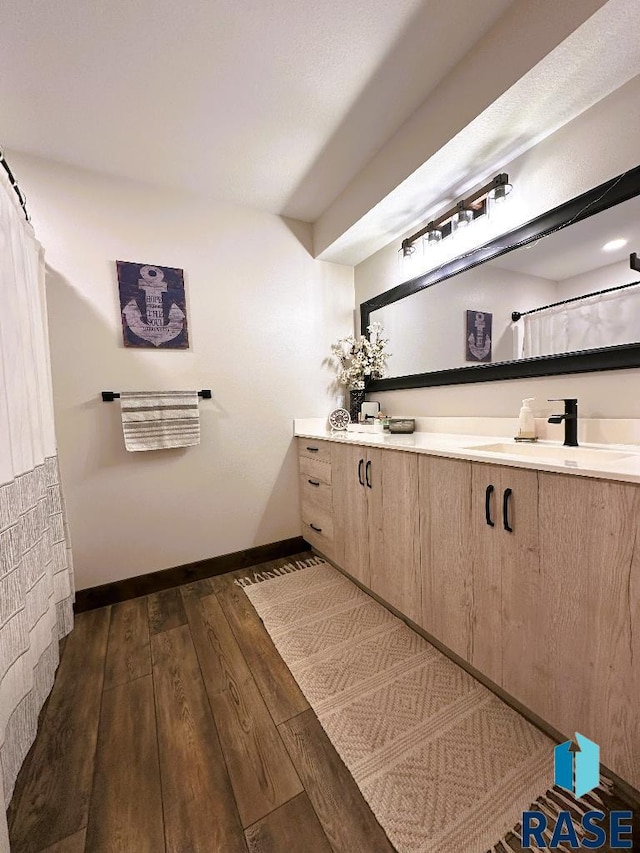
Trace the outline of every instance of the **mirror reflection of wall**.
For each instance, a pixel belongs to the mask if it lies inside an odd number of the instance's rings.
[[[555,300],[555,284],[534,276],[494,268],[489,262],[371,313],[371,320],[381,322],[390,341],[391,356],[387,364],[387,376],[399,376],[468,365],[465,355],[466,333],[466,311],[470,310],[493,313],[492,361],[506,361],[514,358],[514,349],[511,317],[514,289],[517,289],[519,310],[526,310]]]
[[[370,319],[383,324],[393,354],[388,362],[388,376],[395,377],[468,366],[465,356],[466,310],[493,313],[492,363],[508,361],[518,358],[578,351],[640,341],[640,285],[611,293],[528,314],[516,323],[511,320],[512,311],[524,313],[541,307],[640,280],[640,274],[630,269],[629,252],[640,251],[640,198],[634,198],[479,266],[459,274],[373,312]]]

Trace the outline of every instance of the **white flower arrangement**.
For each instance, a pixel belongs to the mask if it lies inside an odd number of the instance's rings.
[[[355,337],[350,335],[340,340],[331,347],[333,358],[339,364],[338,375],[338,380],[350,389],[363,389],[367,378],[375,379],[382,378],[385,374],[387,358],[392,354],[385,351],[389,341],[382,336],[383,328],[380,323],[375,322],[367,327],[368,336]]]

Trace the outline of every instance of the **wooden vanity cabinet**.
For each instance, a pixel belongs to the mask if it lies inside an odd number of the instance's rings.
[[[504,643],[503,688],[555,728],[568,735],[578,731],[600,744],[602,762],[636,787],[640,788],[640,533],[640,488],[636,485],[551,473],[540,472],[538,497],[540,557],[538,572],[525,574],[519,566],[505,595],[505,620],[513,644]]]
[[[337,563],[350,574],[408,617],[417,621],[420,614],[420,542],[418,532],[418,461],[417,454],[335,443],[334,448],[333,480]]]
[[[333,446],[331,442],[303,439],[298,439],[298,454],[300,483],[301,515],[305,539],[314,547],[331,559],[336,559],[335,543],[332,474],[333,469],[332,462]]]
[[[640,787],[640,489],[636,485],[428,456],[420,456],[420,492],[423,590],[422,627],[554,728],[568,736],[578,731],[600,744],[602,762],[636,787]]]
[[[578,731],[600,744],[602,763],[631,784],[640,789],[640,487],[632,484],[336,442],[314,451],[299,445],[304,519],[321,519],[304,533],[310,543],[550,725],[568,737]],[[303,482],[310,478],[327,488]]]
[[[419,458],[419,499],[420,513],[422,604],[418,624],[466,661],[471,662],[473,614],[473,578],[471,526],[472,520],[472,462],[422,455]]]
[[[481,463],[472,463],[472,474],[474,598],[471,664],[499,685],[505,687],[505,667],[507,675],[511,667],[520,668],[526,658],[526,638],[511,605],[513,599],[518,600],[539,569],[538,471]]]
[[[424,455],[419,458],[422,570],[422,612],[419,624],[458,655],[501,686],[505,645],[523,641],[510,630],[504,631],[503,587],[512,585],[514,574],[536,571],[538,562],[537,472],[487,464]]]
[[[366,586],[370,588],[367,491],[364,477],[367,458],[367,448],[349,444],[341,444],[337,442],[333,445],[335,474],[334,483],[335,532],[336,540],[336,562],[356,579]]]
[[[367,455],[369,467],[365,472],[368,494],[368,517],[370,586],[372,590],[415,622],[420,619],[422,587],[420,573],[419,503],[418,496],[418,456],[413,453],[380,449],[368,449]]]

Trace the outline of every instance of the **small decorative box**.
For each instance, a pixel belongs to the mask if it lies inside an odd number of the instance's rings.
[[[415,432],[415,419],[411,418],[391,418],[389,421],[389,431],[392,433],[403,433],[407,434]]]

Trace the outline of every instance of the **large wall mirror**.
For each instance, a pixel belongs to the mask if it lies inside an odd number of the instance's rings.
[[[381,322],[390,341],[393,354],[388,361],[387,377],[371,383],[370,390],[375,391],[602,370],[640,366],[640,264],[629,256],[640,249],[640,165],[464,256],[361,304],[362,333],[371,322]]]

